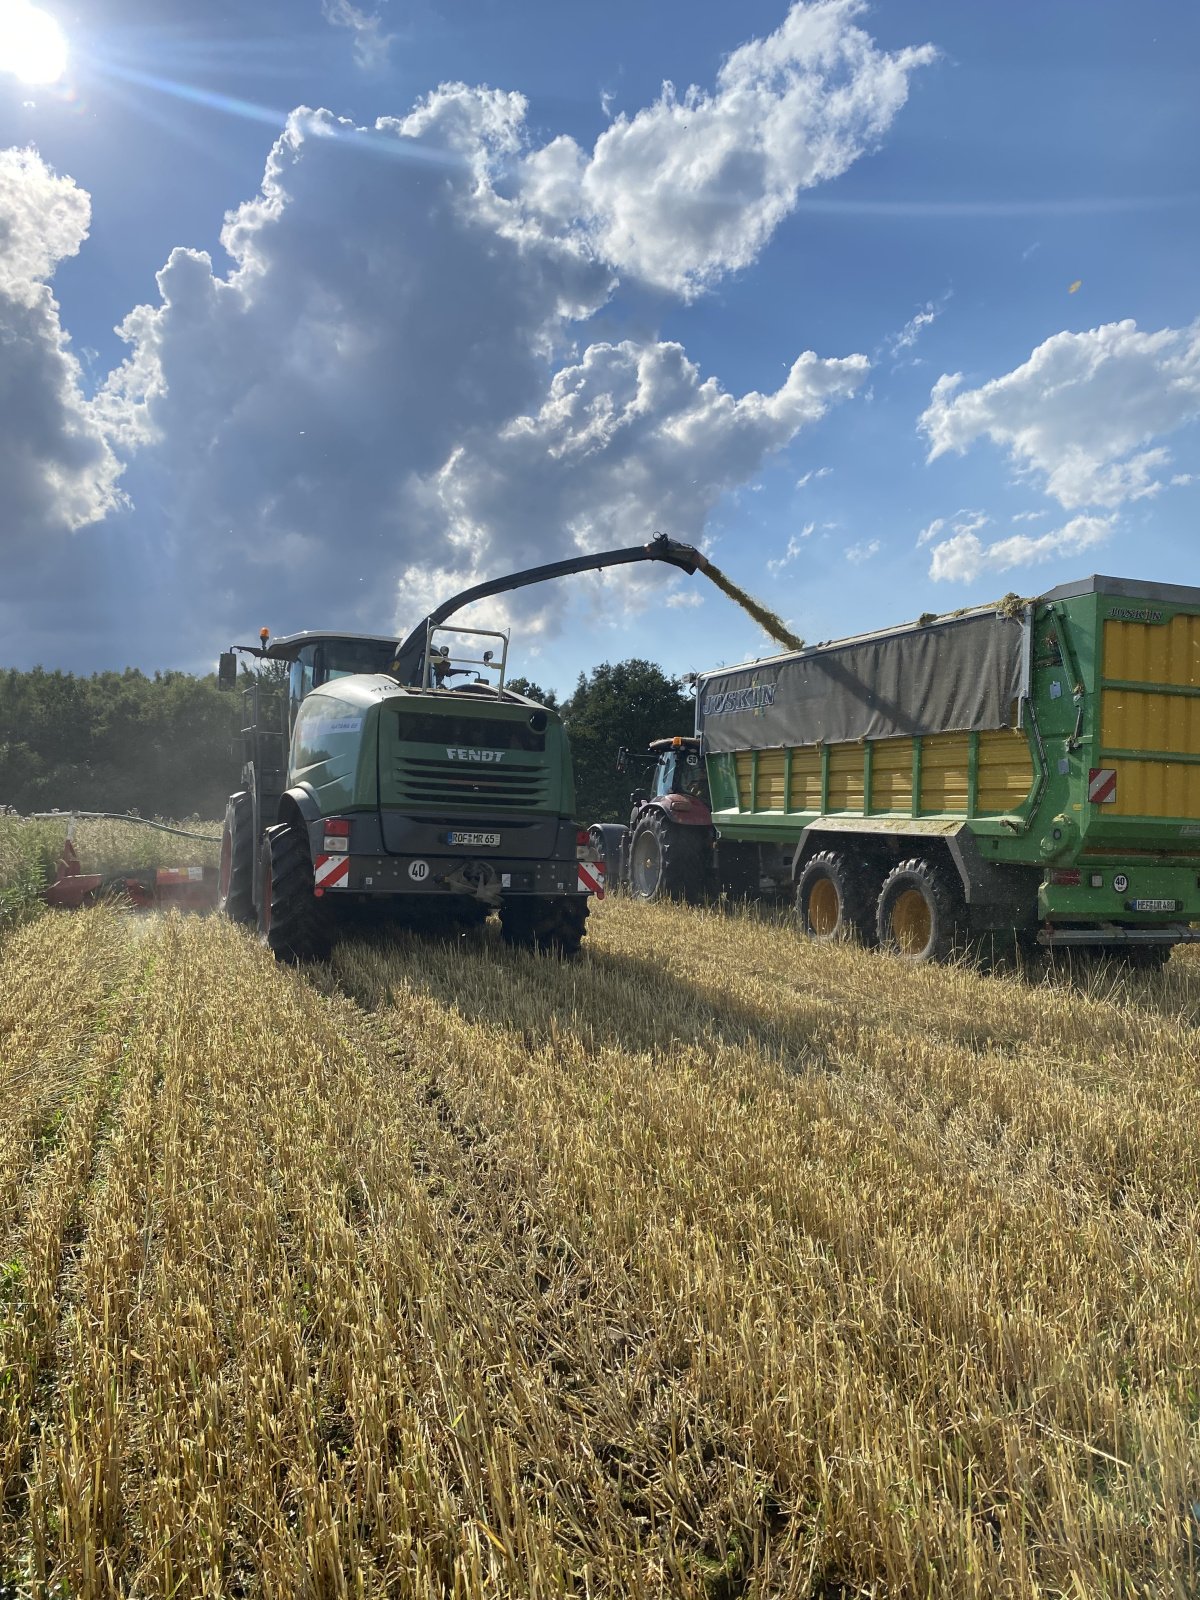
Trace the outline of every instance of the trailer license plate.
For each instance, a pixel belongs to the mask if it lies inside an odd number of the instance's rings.
[[[499,847],[502,838],[498,832],[451,831],[448,835],[448,843],[452,846],[475,847]]]
[[[1174,912],[1177,908],[1177,902],[1173,899],[1135,899],[1130,902],[1131,909],[1136,912]]]

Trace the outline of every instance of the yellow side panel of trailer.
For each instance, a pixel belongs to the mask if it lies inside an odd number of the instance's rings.
[[[792,812],[806,812],[819,813],[821,809],[821,752],[817,746],[795,748],[792,753],[791,770],[791,790],[788,809]]]
[[[1102,744],[1104,748],[1195,755],[1200,755],[1200,697],[1166,692],[1148,692],[1118,688],[1105,688],[1102,693]]]
[[[862,812],[864,807],[864,748],[859,744],[831,745],[829,753],[828,808],[830,812]]]
[[[1095,807],[1096,811],[1107,816],[1118,816],[1179,819],[1200,818],[1200,766],[1143,759],[1119,758],[1114,763],[1117,774],[1116,799],[1114,803]]]
[[[872,756],[871,807],[873,812],[911,814],[912,804],[913,745],[912,739],[902,738],[877,741],[873,746]]]
[[[1155,624],[1107,619],[1104,624],[1103,673],[1104,678],[1167,685],[1183,688],[1200,688],[1200,617],[1181,613],[1168,622]]]
[[[976,816],[1007,814],[1017,811],[1029,796],[1034,780],[1033,762],[1026,733],[1015,729],[981,732],[978,743]]]
[[[739,751],[735,756],[735,768],[737,783],[739,811],[748,812],[753,809],[753,767],[754,753],[749,751]]]
[[[922,740],[920,807],[923,812],[967,815],[969,745],[967,733],[951,733],[924,736]]]
[[[771,749],[758,752],[758,765],[756,803],[756,810],[785,810],[785,757],[782,749]]]
[[[1116,800],[1100,809],[1108,817],[1200,818],[1200,767],[1181,760],[1154,759],[1158,756],[1200,757],[1200,671],[1200,617],[1182,613],[1162,624],[1106,620],[1104,626],[1104,678],[1156,686],[1145,689],[1106,685],[1101,693],[1101,747],[1105,752],[1138,751],[1137,757],[1104,755],[1099,759],[1117,770]]]

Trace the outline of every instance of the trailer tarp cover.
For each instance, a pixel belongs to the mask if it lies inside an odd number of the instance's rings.
[[[1022,689],[1027,632],[1023,619],[990,612],[939,622],[707,674],[701,677],[698,720],[705,752],[881,739],[956,731],[1003,729],[1014,724],[1014,705]]]

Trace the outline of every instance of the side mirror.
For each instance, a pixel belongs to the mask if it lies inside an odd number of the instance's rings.
[[[626,769],[627,746],[620,746],[618,752],[615,767],[616,772],[623,773]]]
[[[218,669],[218,688],[224,691],[236,689],[237,677],[237,662],[235,653],[231,650],[220,654]]]

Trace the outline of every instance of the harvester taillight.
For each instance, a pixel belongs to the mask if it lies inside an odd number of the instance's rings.
[[[600,863],[603,859],[601,851],[593,842],[590,830],[581,827],[576,833],[576,856],[578,861]]]
[[[339,818],[325,819],[324,828],[323,849],[326,853],[347,852],[349,847],[349,838],[351,827],[349,819]]]
[[[1081,886],[1082,876],[1080,869],[1052,869],[1049,874],[1049,880],[1052,885],[1068,887]]]

